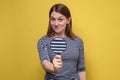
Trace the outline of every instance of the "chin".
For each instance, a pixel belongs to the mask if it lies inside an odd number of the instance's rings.
[[[62,32],[59,30],[53,30],[56,31],[54,32],[58,34]]]

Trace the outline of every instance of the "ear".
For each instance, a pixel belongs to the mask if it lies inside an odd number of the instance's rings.
[[[71,20],[71,18],[70,16],[67,20],[67,24],[69,24]]]

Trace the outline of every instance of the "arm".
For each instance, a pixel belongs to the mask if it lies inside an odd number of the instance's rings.
[[[45,59],[42,63],[43,68],[48,72],[59,72],[61,70],[62,64],[62,59],[60,55],[56,55],[53,59],[53,63],[49,62],[51,61],[46,60]]]
[[[48,72],[57,72],[61,70],[62,64],[62,59],[60,55],[57,55],[53,58],[52,63],[49,56],[48,49],[47,45],[48,45],[46,41],[47,41],[46,37],[42,37],[38,42],[38,50],[41,62],[42,65],[44,69]]]
[[[49,56],[48,53],[47,41],[46,37],[42,37],[38,42],[38,50],[41,63],[42,67],[48,72],[54,72],[53,64],[52,64]]]
[[[85,67],[84,54],[84,48],[83,41],[80,39],[79,45],[80,43],[79,47],[79,51],[80,53],[78,63],[78,73],[80,77],[80,80],[86,80],[86,74]]]
[[[47,60],[45,60],[41,63],[43,68],[48,72],[54,72],[54,68],[53,64],[49,61]]]
[[[86,72],[84,71],[82,72],[80,72],[78,73],[80,77],[80,80],[86,80]]]

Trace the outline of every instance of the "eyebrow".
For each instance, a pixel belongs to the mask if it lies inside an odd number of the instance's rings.
[[[56,18],[54,16],[50,16],[50,18]],[[59,16],[61,17],[57,17],[60,18],[65,16]]]

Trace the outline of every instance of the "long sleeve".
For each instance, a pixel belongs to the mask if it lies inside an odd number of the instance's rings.
[[[79,41],[80,39],[79,44],[79,53],[78,66],[78,72],[80,72],[85,71],[85,67],[84,58],[84,47],[83,42],[80,38]]]
[[[42,37],[38,42],[38,50],[41,62],[44,60],[46,60],[50,61],[49,54],[48,55],[48,50],[47,46],[46,37]]]

